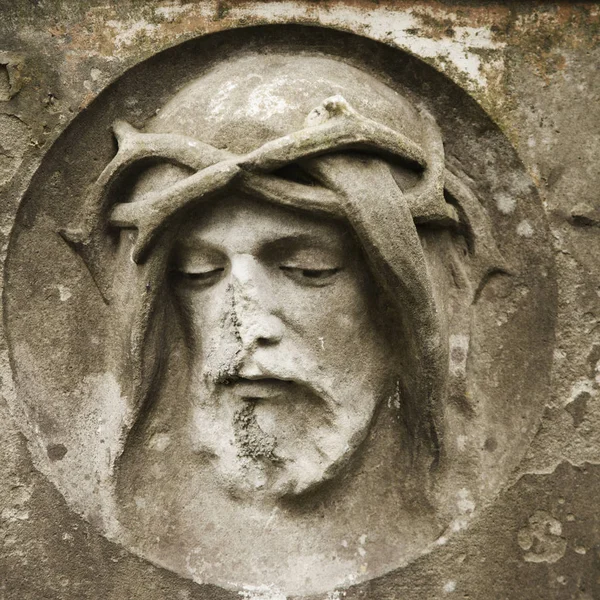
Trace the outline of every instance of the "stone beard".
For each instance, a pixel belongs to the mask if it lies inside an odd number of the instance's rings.
[[[425,258],[411,210],[422,220],[455,219],[438,186],[442,143],[436,126],[391,89],[352,67],[324,58],[274,56],[243,58],[217,68],[180,90],[140,133],[124,123],[115,126],[120,152],[99,180],[98,190],[117,178],[130,196],[111,210],[111,224],[118,227],[114,289],[116,354],[113,360],[132,406],[121,454],[115,460],[115,504],[120,538],[155,562],[192,579],[228,586],[272,584],[288,593],[319,591],[385,572],[433,539],[440,529],[430,499],[431,469],[439,453],[437,408],[447,362]],[[373,540],[368,566],[361,555],[343,550],[346,537],[361,538],[368,531]],[[149,151],[167,160],[142,161]],[[123,180],[120,159],[129,166],[128,179]]]

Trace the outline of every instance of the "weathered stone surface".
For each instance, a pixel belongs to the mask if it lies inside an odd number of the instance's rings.
[[[487,2],[99,3],[3,4],[0,26],[0,169],[3,305],[0,495],[0,598],[419,598],[597,598],[600,594],[600,534],[596,504],[600,455],[598,302],[600,96],[598,30],[600,7],[595,3],[541,3],[534,6]],[[298,247],[298,240],[318,234],[343,245]],[[291,408],[281,410],[270,398],[286,398]]]

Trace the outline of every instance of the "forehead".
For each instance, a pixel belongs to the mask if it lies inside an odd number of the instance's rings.
[[[406,98],[371,74],[334,57],[286,54],[277,52],[267,54],[263,51],[226,60],[192,81],[171,98],[148,124],[146,130],[153,133],[177,133],[196,138],[219,148],[227,148],[230,152],[244,154],[253,150],[269,140],[292,133],[304,127],[307,115],[327,98],[340,94],[357,111],[407,136],[418,144],[422,143],[422,119],[419,112]]]
[[[178,245],[185,246],[209,245],[235,252],[252,252],[264,246],[279,242],[302,243],[347,250],[355,244],[350,228],[343,222],[323,216],[303,211],[298,211],[241,195],[228,195],[192,213],[188,223],[179,236]]]

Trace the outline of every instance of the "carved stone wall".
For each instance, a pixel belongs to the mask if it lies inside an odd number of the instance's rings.
[[[0,349],[0,599],[77,598],[119,599],[454,598],[600,598],[600,529],[596,499],[600,491],[600,358],[599,297],[600,6],[596,3],[392,2],[58,2],[0,3],[0,199],[3,328]]]

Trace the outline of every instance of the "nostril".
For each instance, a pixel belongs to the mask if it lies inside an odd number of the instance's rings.
[[[279,318],[272,314],[269,315],[265,314],[248,330],[249,337],[253,338],[253,343],[257,346],[263,347],[275,345],[280,342],[283,336],[283,325],[279,319]]]
[[[281,341],[284,333],[284,325],[277,316],[273,314],[265,307],[259,307],[255,304],[248,304],[244,306],[238,306],[236,312],[237,318],[237,330],[243,345],[248,347],[267,346],[274,345]]]

